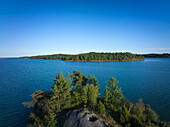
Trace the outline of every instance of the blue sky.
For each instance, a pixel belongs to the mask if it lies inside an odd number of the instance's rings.
[[[163,53],[165,52],[170,53],[170,0],[67,0],[15,0],[0,0],[0,57],[8,57],[32,55],[63,53],[74,54],[94,51],[99,52],[121,52],[144,53]]]

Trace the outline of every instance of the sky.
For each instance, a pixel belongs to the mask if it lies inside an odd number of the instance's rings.
[[[0,0],[0,57],[15,57],[48,54],[55,54],[59,53],[74,54],[90,52],[121,52],[144,53],[170,53],[170,0]]]

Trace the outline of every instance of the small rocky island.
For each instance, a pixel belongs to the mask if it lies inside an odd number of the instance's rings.
[[[65,61],[80,62],[102,62],[119,61],[138,61],[146,59],[143,57],[145,56],[129,53],[130,52],[121,53],[123,52],[117,53],[105,53],[101,52],[103,53],[90,52],[90,53],[79,54],[75,55],[61,54],[47,55],[43,55],[27,57],[22,57],[20,58],[36,59],[60,59]]]
[[[166,122],[160,121],[158,115],[153,111],[149,105],[143,103],[141,98],[138,103],[134,104],[127,100],[125,98],[122,93],[121,89],[117,85],[118,81],[113,77],[108,80],[108,84],[106,87],[104,96],[100,96],[98,80],[92,75],[86,76],[82,74],[82,72],[77,71],[73,71],[72,75],[69,72],[65,78],[62,73],[57,74],[54,80],[54,84],[52,88],[51,87],[51,92],[47,92],[40,90],[35,91],[32,95],[32,102],[24,102],[23,104],[28,107],[32,107],[30,114],[30,122],[29,127],[90,127],[149,127],[168,127],[170,124]]]

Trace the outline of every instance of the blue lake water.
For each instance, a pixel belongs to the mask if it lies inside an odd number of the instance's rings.
[[[113,76],[119,80],[118,86],[122,88],[124,96],[129,100],[135,103],[139,98],[143,98],[144,102],[151,105],[153,109],[157,112],[161,120],[170,121],[170,58],[148,58],[144,61],[126,62],[67,62],[59,60],[52,60],[30,59],[0,59],[0,126],[14,126],[23,127],[27,125],[28,123],[29,110],[21,104],[23,102],[32,100],[31,99],[30,95],[35,91],[39,89],[40,90],[50,91],[50,89],[53,85],[53,78],[55,78],[55,75],[61,72],[65,74],[65,76],[67,72],[73,73],[71,72],[75,70],[82,71],[84,75],[88,75],[90,73],[93,75],[95,75],[99,82],[100,86],[100,91],[103,96],[105,87],[109,78]]]

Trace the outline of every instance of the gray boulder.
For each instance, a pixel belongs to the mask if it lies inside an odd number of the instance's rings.
[[[106,122],[101,119],[97,118],[95,114],[88,112],[90,111],[82,110],[73,110],[69,112],[68,112],[65,118],[62,123],[63,123],[63,127],[110,127]]]

